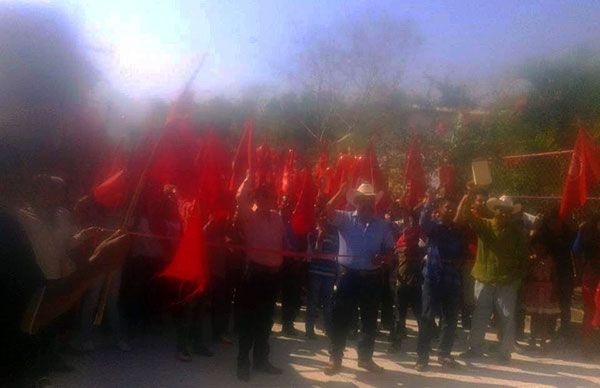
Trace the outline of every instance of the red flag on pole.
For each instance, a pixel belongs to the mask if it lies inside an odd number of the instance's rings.
[[[209,270],[202,222],[197,202],[189,203],[181,207],[189,209],[189,213],[183,223],[183,233],[173,258],[169,264],[160,275],[186,282],[193,282],[195,285],[195,290],[191,295],[204,291],[209,277]]]
[[[372,184],[376,191],[387,191],[387,183],[383,173],[380,168],[372,140],[371,142],[370,140],[365,153],[365,155],[357,159],[356,174],[357,181],[366,181]]]
[[[130,191],[130,186],[126,176],[127,170],[126,161],[126,157],[122,149],[123,145],[121,141],[115,148],[110,164],[102,171],[100,171],[96,185],[92,189],[92,195],[95,201],[104,207],[110,209],[115,209],[119,207],[124,203],[128,196]]]
[[[349,181],[351,185],[354,185],[354,180],[355,158],[351,155],[343,153],[339,155],[337,164],[336,179],[336,191],[343,182]]]
[[[274,173],[274,169],[272,151],[266,142],[266,141],[258,147],[255,152],[255,187],[258,187],[262,185],[269,185],[274,187],[275,183]]]
[[[582,128],[578,133],[563,191],[560,210],[560,216],[563,220],[575,209],[583,207],[586,203],[589,192],[592,188],[600,183],[600,147],[594,143],[587,132]]]
[[[317,188],[314,183],[310,170],[307,168],[301,172],[302,180],[302,186],[298,201],[292,213],[291,222],[292,229],[296,235],[304,235],[311,231],[315,223],[315,208],[314,210],[317,194]]]
[[[297,187],[295,187],[296,180],[295,159],[295,150],[289,148],[286,160],[283,168],[282,177],[281,191],[282,195],[290,196],[294,196],[296,193]]]
[[[414,208],[425,196],[426,192],[426,186],[425,175],[422,163],[422,156],[419,141],[416,137],[411,143],[408,150],[405,168],[405,184],[406,186],[403,201],[404,205],[410,209]]]
[[[253,143],[254,121],[253,119],[247,119],[244,124],[242,134],[240,140],[232,166],[232,173],[229,185],[229,191],[236,191],[246,176],[246,170],[253,168],[254,150]]]
[[[323,191],[327,191],[326,190],[328,183],[328,166],[329,152],[327,143],[323,143],[319,158],[315,167],[315,176],[317,183],[318,188]]]
[[[110,176],[103,182],[94,188],[92,192],[94,200],[105,208],[112,209],[119,208],[125,201],[128,196],[130,188],[125,175],[125,169],[121,168]]]
[[[202,149],[197,159],[197,165],[199,169],[198,187],[199,191],[199,195],[202,199],[203,206],[202,219],[207,220],[209,214],[219,220],[226,218],[233,209],[233,198],[231,192],[228,191],[228,180],[231,175],[231,166],[227,151],[221,140],[213,131],[209,131],[204,138]]]
[[[195,163],[200,147],[200,138],[196,132],[193,124],[190,119],[186,118],[172,120],[168,125],[157,147],[149,173],[149,181],[153,183],[157,184],[161,187],[166,184],[170,184],[175,185],[182,198],[188,199],[196,197],[198,185],[198,171]]]

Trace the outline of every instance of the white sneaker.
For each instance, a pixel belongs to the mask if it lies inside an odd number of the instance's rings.
[[[129,344],[122,340],[121,340],[117,342],[117,347],[123,352],[128,352],[132,350],[131,346]]]

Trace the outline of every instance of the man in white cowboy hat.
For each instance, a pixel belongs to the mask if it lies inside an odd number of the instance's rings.
[[[500,362],[505,363],[510,361],[515,338],[515,314],[518,290],[526,273],[527,265],[526,237],[521,228],[514,220],[513,216],[521,211],[521,206],[514,204],[510,197],[490,198],[486,204],[493,214],[493,219],[481,218],[471,210],[474,195],[471,191],[463,197],[459,207],[457,219],[468,222],[478,237],[477,256],[472,272],[475,283],[474,289],[475,299],[475,309],[472,320],[472,326],[469,338],[469,349],[462,354],[462,358],[471,359],[481,356],[483,351],[482,347],[488,323],[495,305],[501,316],[501,330],[503,334],[497,356]]]
[[[537,221],[538,217],[532,214],[523,211],[521,204],[514,204],[516,209],[514,213],[514,218],[525,230],[528,234],[534,228]],[[513,202],[513,198],[506,195],[504,195],[499,198],[500,201],[507,202],[505,201]]]
[[[382,372],[383,368],[374,363],[372,358],[376,333],[378,307],[384,279],[381,267],[385,256],[393,251],[394,242],[390,225],[375,214],[375,205],[382,195],[375,193],[372,184],[364,183],[355,190],[347,190],[347,184],[343,184],[339,191],[327,204],[327,217],[338,230],[339,236],[339,256],[338,261],[340,265],[334,298],[332,318],[330,361],[325,370],[325,374],[337,374],[340,370],[350,323],[354,311],[360,306],[362,328],[361,333],[362,337],[358,345],[358,366],[372,372]],[[356,210],[352,211],[344,211],[336,210],[336,204],[345,194],[348,201]]]

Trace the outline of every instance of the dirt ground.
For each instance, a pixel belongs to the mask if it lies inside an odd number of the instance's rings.
[[[414,370],[416,355],[415,321],[409,321],[409,337],[403,342],[403,352],[392,355],[386,353],[388,345],[387,338],[383,335],[377,340],[374,360],[387,369],[384,374],[374,375],[357,368],[356,341],[349,341],[341,374],[331,377],[321,372],[328,358],[328,341],[321,331],[318,339],[309,342],[301,335],[295,339],[279,335],[280,326],[276,324],[271,339],[272,363],[285,369],[282,376],[252,375],[250,383],[240,383],[235,376],[236,345],[215,345],[215,356],[211,358],[196,357],[189,363],[180,362],[174,356],[174,338],[173,334],[139,336],[132,341],[133,350],[125,354],[104,341],[107,345],[98,347],[94,353],[68,356],[68,361],[76,368],[75,372],[50,376],[56,387],[241,387],[245,386],[268,387],[442,387],[496,386],[507,387],[583,387],[600,386],[600,360],[586,359],[579,350],[577,340],[563,340],[556,342],[545,355],[518,348],[510,365],[502,366],[487,358],[468,364],[461,361],[462,367],[456,370],[442,369],[432,356],[429,372],[421,373]],[[460,330],[455,346],[455,354],[464,350],[465,334]],[[303,324],[297,323],[295,327],[303,333]],[[487,339],[494,340],[496,335],[490,333]]]

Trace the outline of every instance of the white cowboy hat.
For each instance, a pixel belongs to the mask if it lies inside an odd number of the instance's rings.
[[[522,204],[514,204],[512,198],[508,196],[504,195],[499,198],[491,198],[485,203],[490,210],[495,211],[495,209],[499,207],[506,208],[510,208],[513,214],[519,213],[522,209]]]
[[[347,201],[351,204],[356,207],[355,201],[358,197],[362,196],[373,197],[376,204],[383,196],[383,192],[376,193],[372,185],[368,183],[362,183],[356,190],[352,189],[347,192]]]

